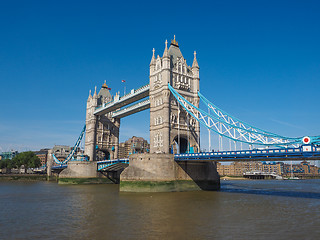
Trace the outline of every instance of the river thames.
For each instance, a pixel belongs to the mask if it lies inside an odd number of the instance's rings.
[[[255,180],[221,181],[221,191],[215,192],[200,191],[196,192],[150,193],[120,193],[118,185],[109,184],[101,185],[59,185],[53,182],[0,182],[0,239],[292,239],[319,239],[320,231],[320,179],[315,180],[289,180],[285,181],[267,180]]]

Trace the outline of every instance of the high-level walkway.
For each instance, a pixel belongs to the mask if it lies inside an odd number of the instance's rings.
[[[149,96],[149,92],[150,88],[149,84],[147,84],[137,89],[133,89],[127,94],[121,97],[120,96],[116,96],[113,101],[109,102],[97,107],[94,113],[96,115],[104,115],[110,112],[113,112],[113,117],[115,117],[120,118],[149,108],[151,104],[144,101],[141,103],[135,104],[135,107],[131,106],[129,109],[129,106],[126,110],[124,109],[119,109],[121,108],[143,99]]]

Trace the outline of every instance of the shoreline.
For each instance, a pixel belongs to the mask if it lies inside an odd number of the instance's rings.
[[[242,177],[238,177],[226,176],[222,176],[221,175],[220,180],[250,180],[250,179]]]
[[[239,176],[240,177],[234,176],[222,176],[221,175],[220,180],[224,181],[222,180],[279,180],[277,179],[253,179],[241,177]],[[302,176],[304,177],[298,176],[300,178],[297,180],[305,180],[316,179],[320,179],[320,176]],[[279,179],[282,180],[288,180],[286,179]]]
[[[60,180],[58,176],[53,176],[49,177],[45,174],[0,174],[0,182],[3,181],[53,181],[63,183],[72,182],[72,184],[82,184],[87,183],[87,182],[92,184],[96,183],[98,184],[105,183],[113,183],[109,180],[105,179],[95,178],[94,182],[93,179],[85,179],[89,181],[84,181],[84,179],[67,179],[61,178]],[[220,176],[220,180],[223,181],[234,180],[238,181],[249,180],[253,180],[251,179],[242,177],[234,176]],[[320,179],[320,176],[312,176],[308,177],[304,176],[305,177],[299,177],[299,180],[314,179]],[[263,180],[265,179],[260,179]]]
[[[52,180],[57,181],[55,180],[57,179],[53,178],[48,179],[48,176],[45,174],[0,174],[0,181],[45,181]]]

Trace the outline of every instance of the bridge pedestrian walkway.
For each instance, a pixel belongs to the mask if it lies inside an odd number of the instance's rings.
[[[177,161],[220,161],[218,162],[229,161],[280,161],[303,160],[320,160],[320,146],[308,145],[302,145],[301,147],[295,148],[260,149],[237,151],[210,152],[197,153],[193,153],[175,154],[174,158],[176,162]]]
[[[110,102],[109,102],[97,107],[94,113],[94,115],[104,115],[110,112],[112,112],[116,110],[140,100],[149,96],[150,85],[148,84],[136,89],[132,89],[131,92],[121,97],[120,96],[116,97]]]

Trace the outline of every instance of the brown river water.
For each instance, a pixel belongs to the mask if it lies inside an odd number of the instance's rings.
[[[120,193],[118,185],[109,184],[101,185],[61,185],[51,182],[0,182],[0,239],[291,239],[320,239],[320,180],[289,180],[285,181],[265,180],[221,181],[221,191],[215,192],[202,191],[196,192],[150,193]]]

